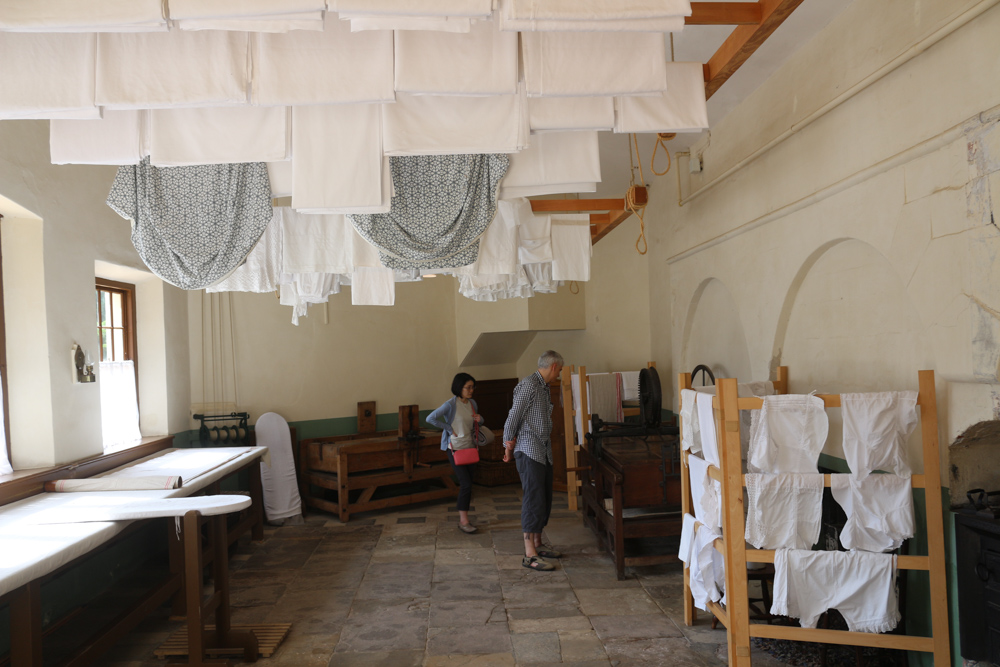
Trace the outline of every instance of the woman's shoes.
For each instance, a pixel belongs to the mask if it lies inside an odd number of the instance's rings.
[[[459,530],[467,534],[472,534],[477,532],[477,528],[471,524],[465,524],[459,523],[458,526]]]
[[[541,571],[550,571],[555,570],[555,566],[535,556],[530,557],[525,556],[522,561],[522,566],[526,568]]]

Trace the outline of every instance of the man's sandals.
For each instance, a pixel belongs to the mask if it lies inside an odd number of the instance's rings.
[[[522,561],[522,565],[523,567],[539,571],[551,571],[555,569],[555,566],[535,556],[530,557],[525,556]]]
[[[563,554],[557,550],[547,547],[540,547],[536,548],[536,554],[540,557],[548,559],[548,558],[557,559],[561,558]]]

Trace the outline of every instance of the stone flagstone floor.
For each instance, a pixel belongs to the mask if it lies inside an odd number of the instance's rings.
[[[595,536],[583,525],[579,512],[568,511],[565,494],[558,494],[545,539],[565,554],[553,572],[533,572],[521,566],[520,487],[487,488],[476,486],[473,493],[472,518],[481,530],[472,536],[459,531],[452,501],[410,507],[394,512],[359,514],[345,525],[331,515],[314,511],[301,526],[266,529],[263,544],[241,543],[231,565],[233,623],[290,622],[293,630],[276,653],[257,664],[308,667],[368,667],[562,665],[668,665],[706,667],[726,664],[725,630],[713,630],[704,614],[693,628],[684,626],[681,602],[682,578],[679,565],[628,569],[626,581],[617,581],[611,559],[599,549]],[[152,653],[181,623],[167,619],[165,609],[125,638],[101,663],[118,667],[149,667],[166,664]],[[754,652],[754,666],[775,667],[783,663]]]

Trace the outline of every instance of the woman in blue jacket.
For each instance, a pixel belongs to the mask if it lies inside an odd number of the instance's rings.
[[[458,373],[453,380],[451,389],[454,396],[426,417],[427,422],[443,430],[440,448],[446,452],[460,486],[457,504],[460,518],[459,529],[466,533],[475,533],[478,529],[469,522],[468,513],[471,501],[472,481],[475,464],[463,465],[455,465],[453,450],[478,446],[473,440],[474,423],[482,423],[482,417],[478,412],[476,402],[471,398],[475,387],[475,379],[467,373]]]

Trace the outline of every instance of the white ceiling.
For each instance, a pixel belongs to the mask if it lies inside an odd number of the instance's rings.
[[[708,116],[711,128],[768,78],[794,53],[824,27],[849,4],[851,0],[805,0],[747,61],[708,101]],[[595,193],[581,195],[585,198],[622,198],[629,184],[629,136],[602,132],[600,138],[602,180]],[[733,30],[733,26],[688,26],[681,32],[673,35],[674,61],[707,62]],[[655,144],[655,135],[637,135],[647,185],[654,178],[649,169],[651,151]],[[671,153],[687,150],[703,133],[684,133],[667,143]],[[661,150],[657,158],[657,168],[662,170],[665,160]],[[668,53],[670,55],[670,34],[666,34]],[[750,2],[756,0],[736,0]]]

